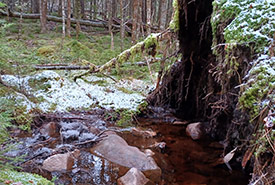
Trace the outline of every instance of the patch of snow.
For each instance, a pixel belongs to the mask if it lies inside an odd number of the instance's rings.
[[[28,111],[34,108],[38,108],[44,112],[55,111],[65,112],[71,109],[79,109],[88,108],[96,104],[106,108],[111,108],[118,109],[123,108],[133,110],[135,110],[145,97],[143,96],[150,90],[151,86],[140,80],[121,80],[117,83],[109,79],[93,76],[86,77],[85,79],[79,79],[75,82],[67,78],[65,78],[59,74],[53,71],[43,71],[43,72],[30,76],[24,77],[8,75],[2,75],[2,80],[6,83],[17,88],[24,87],[23,89],[37,98],[43,99],[43,101],[37,104],[35,104],[22,95],[17,94],[15,97],[17,98],[20,105],[26,105]],[[29,83],[31,81],[34,83],[39,83],[48,87],[46,90],[36,90],[31,87]],[[103,79],[107,83],[102,86],[92,83]],[[125,93],[120,90],[121,87],[133,92],[129,93]]]

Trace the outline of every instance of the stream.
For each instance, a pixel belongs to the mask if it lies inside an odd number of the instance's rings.
[[[8,156],[13,157],[23,155],[24,161],[17,164],[22,167],[22,171],[36,173],[41,175],[49,180],[54,179],[56,184],[62,184],[66,185],[75,184],[82,185],[86,184],[103,185],[108,185],[117,184],[117,179],[122,176],[133,166],[138,166],[143,163],[150,169],[146,171],[144,165],[140,167],[142,171],[154,184],[195,185],[200,184],[219,185],[223,184],[230,185],[243,185],[248,184],[249,177],[245,175],[242,171],[237,170],[229,171],[225,164],[220,164],[216,162],[220,159],[223,151],[222,145],[209,139],[205,139],[194,141],[185,134],[186,125],[182,124],[174,125],[170,123],[171,118],[139,118],[136,127],[122,128],[114,126],[114,121],[110,120],[110,110],[95,108],[89,111],[73,111],[69,113],[59,113],[39,115],[34,119],[35,125],[31,133],[26,133],[18,130],[14,130],[12,135],[17,139],[16,143],[19,143],[15,149],[7,153]],[[52,156],[58,156],[62,158],[55,158]],[[150,158],[149,162],[143,162]],[[148,157],[142,158],[144,154]],[[156,163],[157,167],[153,167]]]

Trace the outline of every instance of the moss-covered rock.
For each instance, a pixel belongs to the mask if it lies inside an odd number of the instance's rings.
[[[52,55],[55,51],[56,50],[55,46],[50,46],[52,45],[48,46],[44,46],[38,49],[37,52],[38,55],[47,56],[48,56]]]
[[[23,172],[11,171],[6,170],[2,170],[1,172],[0,170],[0,182],[3,183],[8,184],[17,183],[15,182],[19,183],[19,182],[25,185],[33,184],[36,185],[54,185],[54,183],[36,174],[32,174]]]

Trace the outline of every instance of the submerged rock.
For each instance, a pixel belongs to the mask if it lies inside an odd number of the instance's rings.
[[[202,124],[201,122],[196,122],[198,123],[192,123],[187,126],[186,130],[186,134],[192,138],[194,140],[196,140],[201,139],[204,133],[203,129]]]
[[[56,171],[71,170],[73,165],[74,165],[75,159],[77,159],[79,157],[80,153],[80,151],[76,149],[72,152],[67,153],[63,154],[57,154],[50,157],[46,159],[43,163],[42,169],[52,172]]]
[[[129,146],[125,140],[112,132],[108,132],[106,137],[91,149],[91,153],[92,152],[112,162],[124,167],[131,168],[136,168],[144,173],[146,177],[155,182],[159,182],[160,180],[161,174],[161,170],[157,165],[153,158],[140,151],[137,147]]]
[[[131,168],[124,176],[119,178],[117,182],[118,184],[119,185],[148,185],[153,183],[150,183],[149,179],[145,177],[145,175],[139,170],[135,168]]]
[[[157,133],[151,130],[143,130],[139,128],[132,128],[131,133],[132,131],[132,134],[136,136],[140,136],[146,138],[151,138],[156,136],[157,134]]]

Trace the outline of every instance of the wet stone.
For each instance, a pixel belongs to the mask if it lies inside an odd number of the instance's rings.
[[[202,124],[201,122],[196,122],[198,123],[192,123],[187,126],[186,130],[186,134],[192,138],[193,140],[197,140],[202,138],[203,134],[204,134]]]
[[[42,169],[46,170],[51,172],[56,171],[71,170],[74,164],[76,158],[77,159],[79,157],[80,151],[78,150],[74,150],[73,152],[69,152],[64,154],[57,154],[47,158],[43,163]]]
[[[118,184],[119,185],[148,185],[149,183],[149,179],[145,177],[145,175],[139,170],[135,168],[131,168],[124,176],[119,178],[117,182]]]
[[[91,152],[121,166],[128,168],[136,168],[144,173],[146,177],[155,182],[159,182],[161,177],[161,170],[157,165],[153,158],[152,157],[148,157],[145,153],[141,152],[137,147],[129,146],[125,140],[119,136],[113,133],[105,133],[108,135],[103,140],[98,143],[95,147],[91,149]]]

